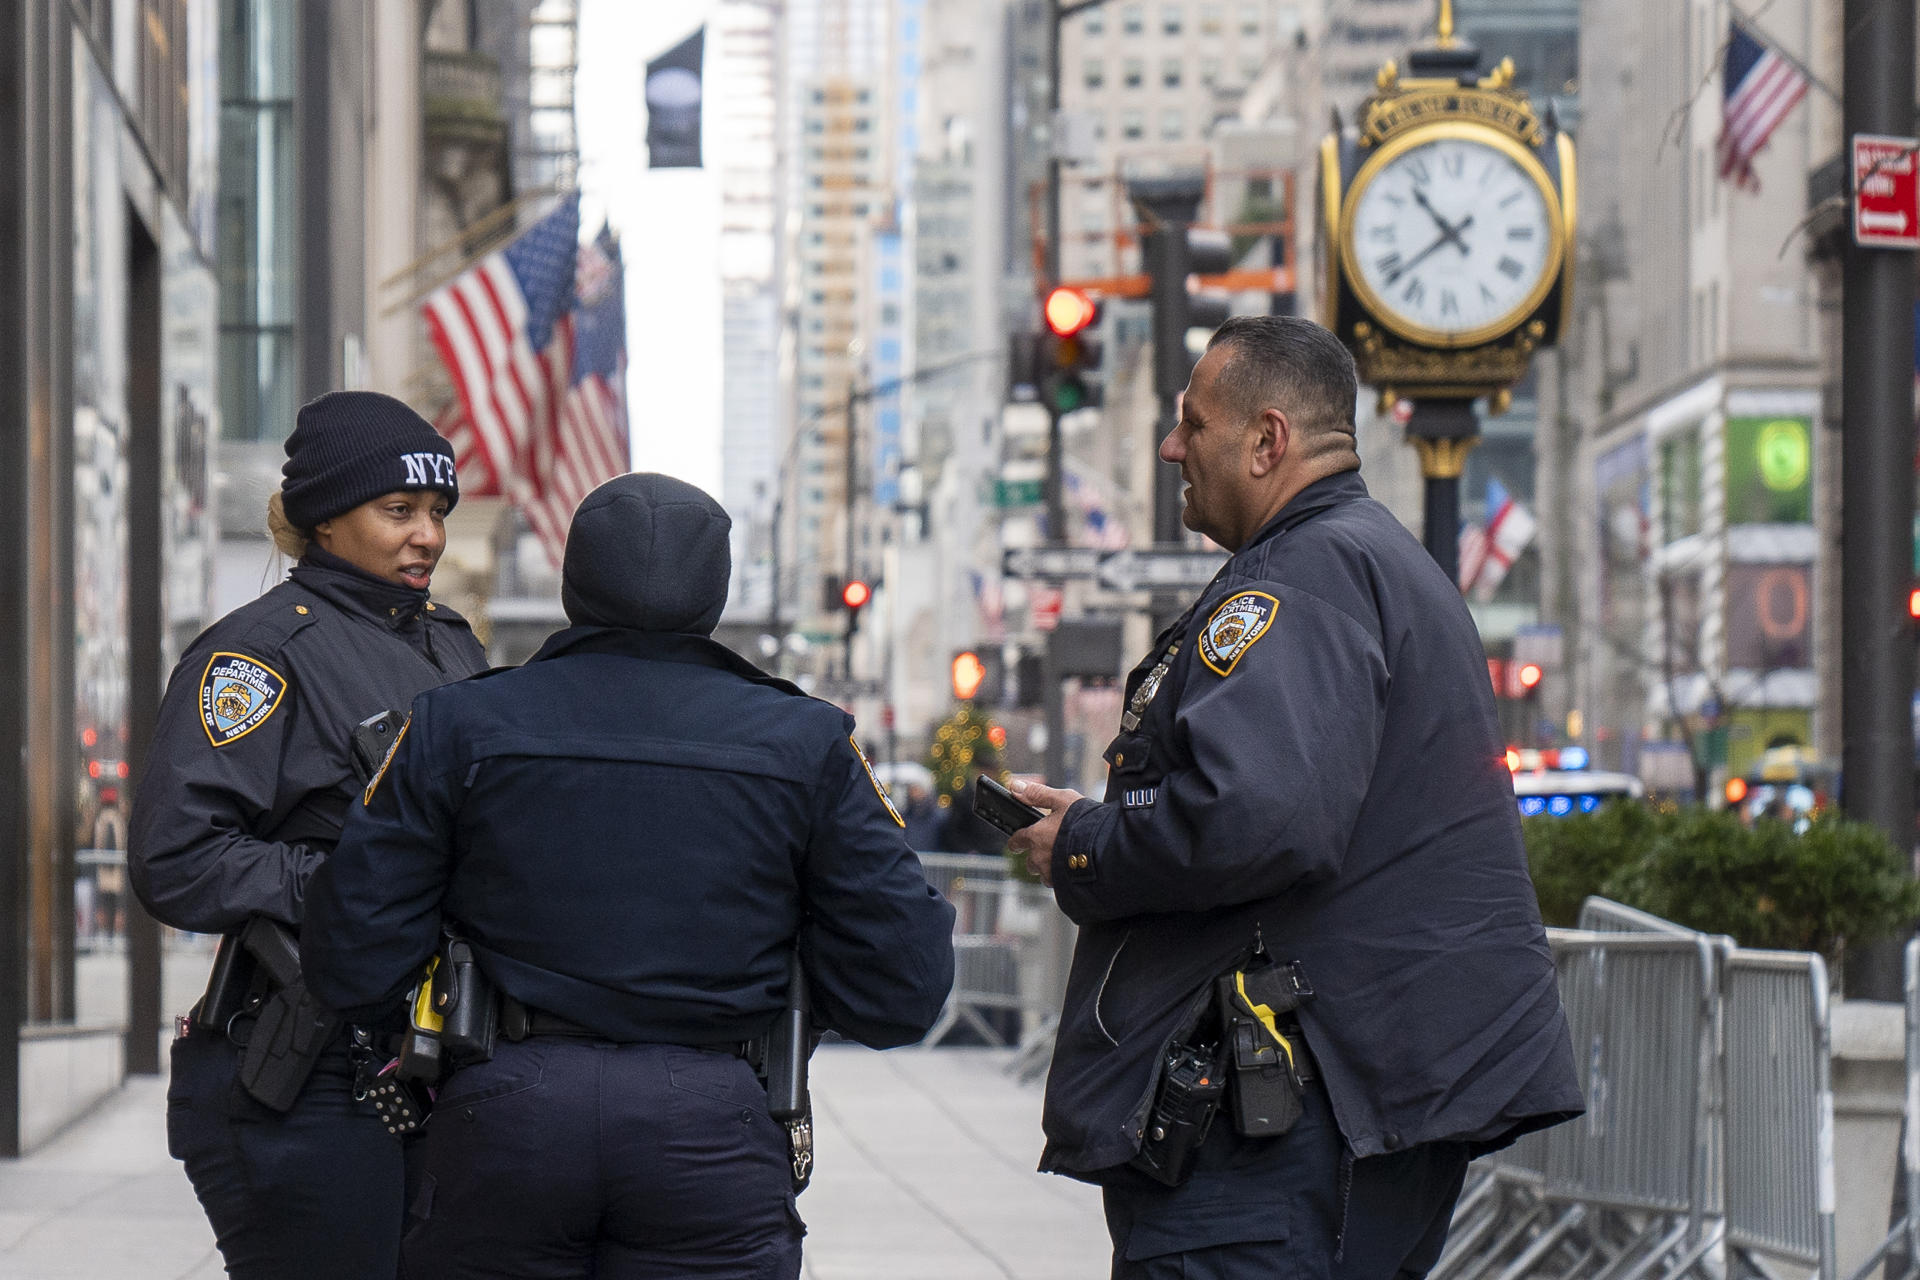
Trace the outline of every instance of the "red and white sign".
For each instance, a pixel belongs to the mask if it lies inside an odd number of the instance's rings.
[[[1064,593],[1060,587],[1038,583],[1029,583],[1027,587],[1033,628],[1040,631],[1051,631],[1057,628],[1061,617]]]
[[[1860,246],[1905,249],[1920,249],[1920,177],[1915,154],[1920,145],[1915,138],[1859,134],[1853,136],[1853,227],[1855,243]]]

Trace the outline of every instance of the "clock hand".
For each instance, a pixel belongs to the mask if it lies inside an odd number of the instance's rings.
[[[1425,210],[1440,229],[1444,239],[1453,242],[1465,254],[1469,249],[1459,234],[1473,221],[1471,213],[1458,227],[1450,224],[1432,205],[1420,187],[1416,186],[1412,188],[1413,198]]]
[[[1408,261],[1395,267],[1386,277],[1386,284],[1390,286],[1423,260],[1449,243],[1457,245],[1465,256],[1469,251],[1459,234],[1473,223],[1473,215],[1469,214],[1458,227],[1447,227],[1441,236]]]

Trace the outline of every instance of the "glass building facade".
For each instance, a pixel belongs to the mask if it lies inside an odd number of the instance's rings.
[[[216,431],[218,346],[214,244],[219,51],[215,0],[75,0],[71,3],[6,6],[0,56],[12,62],[0,99],[0,243],[0,365],[9,402],[0,415],[0,473],[10,487],[0,505],[0,750],[0,1066],[0,1154],[34,1147],[116,1085],[126,1071],[157,1071],[163,1006],[181,1004],[203,964],[199,939],[170,937],[131,900],[126,869],[127,814],[166,676],[181,649],[208,621],[213,531],[209,509],[209,440]]]

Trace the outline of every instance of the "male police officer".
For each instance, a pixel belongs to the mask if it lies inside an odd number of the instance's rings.
[[[727,594],[729,518],[705,492],[661,475],[627,475],[594,490],[572,521],[562,596],[572,627],[555,634],[525,667],[490,674],[415,701],[410,721],[310,892],[302,952],[312,993],[343,1010],[389,999],[416,979],[447,923],[467,936],[484,973],[527,1012],[528,1038],[497,1043],[492,1060],[458,1070],[441,1089],[426,1137],[427,1176],[404,1248],[409,1277],[797,1277],[803,1229],[793,1206],[786,1130],[769,1118],[766,1094],[739,1050],[767,1030],[785,1005],[789,958],[798,944],[818,1025],[879,1048],[918,1040],[937,1017],[952,981],[951,910],[930,888],[841,711],[753,668],[710,639]]]
[[[1106,802],[1036,784],[1022,797],[1053,812],[1013,840],[1081,928],[1045,1100],[1043,1168],[1104,1184],[1116,1277],[1420,1277],[1436,1261],[1469,1158],[1580,1111],[1566,1024],[1527,871],[1480,643],[1457,589],[1356,475],[1354,364],[1331,333],[1302,319],[1232,319],[1217,332],[1189,382],[1181,420],[1159,450],[1186,480],[1184,523],[1235,552],[1220,574],[1129,677],[1122,731],[1109,747]],[[1279,1103],[1243,1121],[1236,1104],[1219,1113],[1184,1179],[1170,1176],[1166,1152],[1218,1074],[1248,1088],[1273,1069],[1239,1075],[1236,1066],[1278,1046],[1293,1058],[1302,1115],[1276,1137]],[[1167,1067],[1168,1046],[1233,1038],[1220,1019],[1227,1007],[1252,1014],[1215,1074],[1205,1047]],[[1280,992],[1248,999],[1237,978]]]

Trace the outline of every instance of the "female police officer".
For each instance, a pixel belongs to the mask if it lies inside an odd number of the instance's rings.
[[[277,546],[297,560],[288,580],[217,622],[190,647],[172,675],[160,713],[151,764],[137,789],[131,842],[133,887],[155,917],[176,928],[233,935],[257,916],[298,928],[308,878],[333,847],[357,784],[350,752],[354,727],[384,709],[407,707],[417,693],[482,670],[485,655],[463,618],[428,598],[428,583],[445,545],[444,519],[458,497],[452,449],[422,418],[396,399],[369,392],[337,392],[302,407],[286,450],[282,489],[269,500],[268,518]],[[388,1280],[396,1274],[405,1203],[402,1147],[370,1107],[354,1100],[355,1036],[363,1060],[377,1047],[369,1028],[329,1031],[284,1111],[262,1103],[242,1082],[241,1059],[275,985],[259,972],[238,1015],[215,1014],[203,998],[174,1043],[168,1109],[169,1150],[182,1161],[215,1231],[230,1276],[250,1280]],[[240,952],[237,937],[227,937],[222,955]]]

